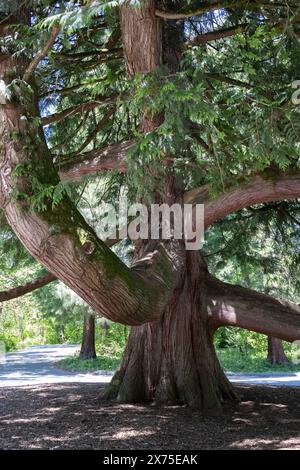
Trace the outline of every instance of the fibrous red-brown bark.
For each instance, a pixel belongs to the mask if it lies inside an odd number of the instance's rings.
[[[95,319],[94,315],[87,315],[84,317],[83,328],[83,333],[80,353],[79,357],[82,359],[96,359],[95,336]]]
[[[287,364],[289,361],[284,351],[283,344],[281,339],[270,336],[268,336],[268,351],[267,360],[270,364],[274,365],[278,365]]]
[[[114,170],[120,172],[125,172],[127,169],[127,165],[125,159],[128,150],[134,144],[131,142],[121,142],[123,143],[114,144],[104,148],[90,151],[77,156],[70,159],[70,161],[59,161],[57,165],[59,172],[60,179],[73,181],[80,180],[84,175],[88,175],[102,171]]]
[[[211,324],[216,328],[222,326],[237,326],[260,333],[275,336],[280,339],[292,342],[300,338],[300,307],[288,301],[276,299],[272,297],[241,286],[235,286],[221,281],[209,275],[206,279],[205,287],[209,300],[208,309],[211,320]]]
[[[219,408],[224,399],[234,399],[235,395],[221,369],[212,344],[212,339],[215,329],[222,324],[247,323],[254,329],[266,328],[264,315],[260,320],[257,309],[263,305],[268,314],[276,305],[277,313],[270,318],[271,328],[276,329],[282,336],[300,337],[300,331],[285,325],[281,316],[283,312],[293,318],[293,323],[300,321],[297,310],[290,306],[285,308],[281,303],[248,290],[241,291],[236,287],[232,303],[230,294],[225,284],[213,279],[209,274],[199,253],[185,253],[181,279],[163,313],[159,321],[132,328],[122,362],[105,394],[105,398],[114,398],[127,402],[154,401],[168,403],[182,403],[208,410]],[[234,189],[214,200],[210,200],[208,188],[185,195],[186,202],[206,202],[205,221],[206,227],[228,211],[236,210],[250,203],[258,202],[259,197],[270,199],[282,198],[283,194],[293,196],[299,192],[299,181],[295,186],[293,177],[283,185],[257,178],[252,182],[255,186],[245,185],[240,190]],[[128,69],[130,75],[144,70],[145,59],[139,65],[139,57],[135,52],[140,44],[141,50],[143,36],[133,35],[132,20],[137,15],[132,13],[130,8],[121,9],[125,52],[125,58],[130,58]],[[247,318],[245,309],[249,309],[249,303],[254,311]],[[151,7],[155,2],[143,2]],[[158,31],[153,25],[151,31]],[[236,311],[233,302],[237,302]],[[155,17],[150,15],[154,22]],[[153,68],[145,71],[151,72]]]
[[[208,274],[206,266],[198,252],[187,252],[185,258],[185,265],[180,283],[174,292],[172,300],[167,306],[159,322],[149,323],[142,326],[132,328],[120,368],[115,375],[104,395],[107,398],[115,398],[121,401],[132,402],[154,401],[158,403],[177,404],[183,404],[209,411],[219,409],[224,400],[237,399],[234,391],[223,372],[218,361],[212,342],[213,331],[210,326],[207,307],[207,298],[205,288],[205,279]]]
[[[205,228],[207,228],[230,213],[235,212],[249,206],[265,202],[272,202],[287,199],[294,199],[299,197],[300,193],[300,173],[294,170],[289,172],[275,174],[271,177],[267,175],[256,176],[250,179],[250,181],[236,187],[235,186],[214,198],[211,198],[209,194],[209,186],[200,187],[185,193],[184,203],[204,204],[205,210]]]

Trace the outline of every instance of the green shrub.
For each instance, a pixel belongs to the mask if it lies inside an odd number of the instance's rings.
[[[1,333],[0,336],[0,342],[5,344],[5,349],[8,353],[8,351],[16,350],[18,345],[18,337],[10,334]]]

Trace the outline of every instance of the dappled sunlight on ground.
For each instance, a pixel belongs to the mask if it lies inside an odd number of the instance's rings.
[[[300,412],[299,389],[242,385],[238,387],[242,402],[234,407],[226,406],[221,416],[203,416],[199,411],[180,407],[160,407],[141,405],[132,405],[102,402],[99,396],[103,386],[96,384],[44,384],[44,385],[16,388],[4,388],[0,390],[0,448],[5,449],[144,449],[265,449],[300,449]]]

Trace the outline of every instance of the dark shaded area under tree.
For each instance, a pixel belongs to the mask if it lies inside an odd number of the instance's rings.
[[[227,404],[221,416],[204,416],[200,411],[178,406],[170,407],[161,407],[112,403],[103,402],[99,398],[99,384],[84,384],[52,385],[16,389],[6,388],[0,389],[0,414],[1,424],[0,449],[120,449],[124,450],[137,449],[172,449],[177,450],[188,449],[300,449],[300,414],[299,389],[283,387],[238,386],[237,390],[241,397],[241,401],[237,407]]]

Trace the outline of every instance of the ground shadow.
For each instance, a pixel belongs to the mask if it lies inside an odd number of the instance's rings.
[[[242,401],[235,407],[227,406],[221,416],[210,417],[204,416],[198,411],[180,407],[162,407],[140,405],[108,404],[98,398],[102,387],[97,384],[51,384],[19,388],[4,388],[0,390],[0,449],[168,449],[280,449],[285,448],[300,449],[300,414],[299,389],[287,387],[237,386]]]

